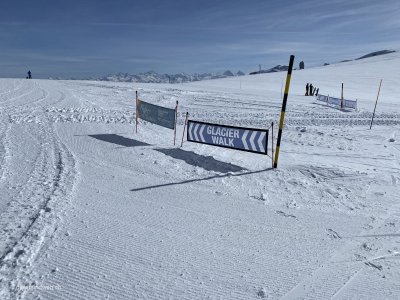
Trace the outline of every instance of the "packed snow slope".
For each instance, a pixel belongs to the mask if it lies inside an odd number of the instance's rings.
[[[191,119],[230,125],[266,128],[279,120],[285,72],[176,85],[138,84],[94,82],[0,79],[0,299],[371,299],[400,299],[400,94],[400,55],[393,54],[352,62],[293,72],[278,169],[271,170],[271,157],[187,142],[180,148],[185,113],[189,111]],[[178,143],[173,147],[173,131],[141,120],[135,134],[135,90],[143,101],[172,108],[179,100]],[[315,97],[304,97],[306,82],[319,88],[322,94],[339,97],[343,82],[345,99],[358,99],[359,111],[343,111],[315,102]],[[383,83],[373,129],[368,130],[380,79]]]

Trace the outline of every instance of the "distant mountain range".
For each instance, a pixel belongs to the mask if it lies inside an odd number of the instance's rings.
[[[242,76],[246,74],[240,71],[234,73],[228,70],[223,73],[212,73],[192,74],[194,75],[184,73],[174,74],[160,74],[154,71],[144,72],[146,73],[132,74],[124,73],[110,74],[106,76],[99,78],[93,79],[96,80],[102,81],[123,82],[129,82],[152,83],[178,83],[198,81],[204,80],[224,78],[238,76]]]
[[[192,75],[184,73],[169,75],[171,74],[160,74],[154,71],[145,72],[145,73],[133,74],[123,73],[111,74],[99,78],[93,77],[82,79],[85,80],[104,81],[119,82],[127,82],[150,83],[179,83],[215,79],[226,78],[246,75],[241,71],[234,73],[228,70],[222,73],[205,73],[199,74],[197,73]],[[269,69],[250,72],[249,75],[287,71],[289,66],[282,65],[278,65]],[[382,50],[380,51],[373,52],[355,59],[353,60],[359,60],[376,56],[397,52],[393,50]],[[353,61],[351,59],[340,61],[343,62]],[[51,79],[62,79],[60,78],[48,78]],[[329,63],[325,63],[324,66],[329,65]],[[69,78],[73,80],[77,78]]]
[[[378,51],[370,53],[355,59],[350,59],[339,61],[342,62],[349,62],[355,60],[359,60],[377,56],[382,55],[388,54],[396,52],[397,51],[391,50],[380,50],[382,51]],[[249,75],[252,75],[266,73],[271,73],[275,72],[286,71],[288,70],[288,66],[284,66],[278,65],[274,67],[266,70],[261,70],[249,73]],[[322,65],[326,66],[330,64],[329,63],[325,63]]]
[[[379,51],[373,52],[363,56],[356,59],[357,60],[368,58],[376,56],[388,54],[396,52],[397,51],[391,50],[383,50]]]
[[[370,53],[355,59],[348,59],[340,61],[341,63],[345,62],[349,62],[355,60],[359,60],[373,57],[377,56],[384,55],[396,52],[395,50],[379,50],[381,51],[372,52]],[[327,63],[323,64],[326,65],[330,65]]]

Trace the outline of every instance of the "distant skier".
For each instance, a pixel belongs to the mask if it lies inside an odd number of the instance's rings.
[[[309,83],[307,83],[306,86],[306,91],[305,96],[308,96],[309,92]]]
[[[319,90],[319,88],[317,88],[316,91],[316,96],[318,96]]]
[[[313,88],[314,88],[312,84],[310,84],[309,89],[309,96],[312,96],[313,94]]]
[[[28,74],[28,79],[32,79],[31,72],[29,69]]]

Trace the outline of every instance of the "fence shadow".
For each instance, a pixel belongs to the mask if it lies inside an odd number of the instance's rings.
[[[200,167],[208,171],[213,171],[221,173],[236,172],[247,170],[239,166],[225,162],[219,161],[210,156],[206,156],[200,155],[190,151],[186,151],[178,148],[173,148],[169,149],[155,149],[155,150],[173,158],[185,161],[189,165]]]
[[[89,135],[90,137],[103,141],[123,146],[128,147],[149,146],[149,144],[139,141],[132,139],[127,138],[116,134],[97,134],[93,135]]]
[[[261,173],[274,170],[272,168],[268,168],[268,169],[256,171],[250,171],[241,173],[233,174],[232,173],[220,175],[216,175],[208,177],[203,178],[191,179],[179,182],[175,182],[162,184],[155,185],[132,189],[129,191],[136,192],[146,190],[154,189],[171,186],[177,185],[181,185],[190,183],[197,182],[205,181],[219,178],[232,177],[236,177],[249,175]]]
[[[327,103],[321,102],[317,102],[317,100],[316,99],[314,103],[313,101],[313,104],[321,106],[327,108],[329,108],[344,112],[357,112],[357,110],[355,109],[345,108],[341,108],[336,106],[330,105],[325,104]]]

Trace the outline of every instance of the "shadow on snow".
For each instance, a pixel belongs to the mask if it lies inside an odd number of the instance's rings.
[[[94,135],[89,135],[90,137],[103,141],[127,147],[128,147],[149,146],[149,144],[139,141],[132,139],[127,138],[116,134],[96,134]]]
[[[273,170],[274,169],[270,168],[268,169],[256,171],[250,171],[242,173],[234,174],[231,173],[222,175],[216,175],[204,178],[191,179],[179,182],[167,183],[144,187],[132,189],[130,191],[134,192],[153,189],[171,186],[177,185],[181,185],[189,183],[205,181],[219,178],[234,177],[244,176],[249,175],[261,173]]]
[[[227,173],[220,175],[216,175],[204,178],[191,179],[180,182],[175,182],[155,185],[133,189],[129,190],[133,192],[170,186],[179,185],[190,183],[210,180],[220,178],[242,176],[260,173],[272,170],[270,169],[255,171],[251,171],[234,174],[232,173],[237,172],[246,171],[246,169],[242,167],[229,163],[219,161],[210,156],[203,156],[190,151],[186,151],[178,148],[164,149],[153,149],[175,159],[181,160],[192,166],[200,167],[208,171],[212,171],[220,173]],[[149,144],[115,134],[96,134],[88,136],[96,139],[126,147],[149,146]]]
[[[242,171],[246,169],[239,166],[217,160],[210,156],[206,156],[200,155],[190,151],[186,151],[181,149],[175,148],[169,149],[155,149],[155,150],[173,158],[185,161],[189,165],[200,167],[208,171],[213,171],[221,173],[236,172]]]

